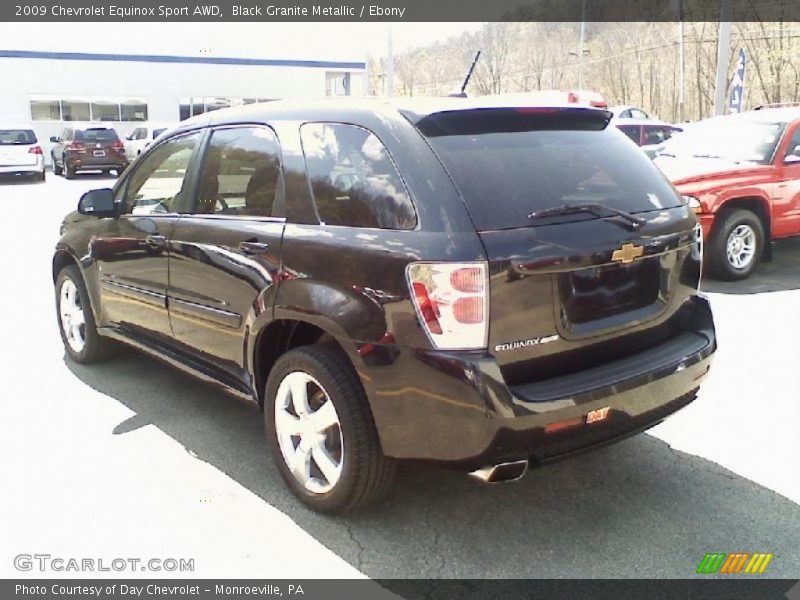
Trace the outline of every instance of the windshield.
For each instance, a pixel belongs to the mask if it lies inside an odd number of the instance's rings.
[[[584,212],[554,215],[532,221],[528,217],[530,213],[559,206],[590,203],[599,204],[631,213],[644,212],[680,206],[680,198],[653,163],[614,126],[599,131],[572,130],[481,133],[474,135],[443,135],[428,138],[459,189],[478,230],[506,229],[597,218],[595,214]]]
[[[118,141],[118,137],[114,129],[88,129],[83,131],[79,130],[75,132],[75,141],[91,142],[95,141],[99,142]]]
[[[762,164],[769,164],[786,125],[785,123],[768,123],[720,118],[694,124],[682,133],[676,135],[669,140],[658,156],[672,156],[680,158],[701,158],[722,159],[734,162],[746,162]]]
[[[35,133],[31,130],[21,129],[5,129],[0,131],[0,145],[26,145],[35,144],[37,140]]]

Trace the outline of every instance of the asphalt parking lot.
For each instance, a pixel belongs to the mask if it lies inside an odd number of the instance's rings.
[[[0,204],[4,217],[2,252],[4,270],[2,363],[5,401],[0,406],[0,439],[5,487],[0,506],[8,521],[0,555],[0,577],[20,576],[12,565],[13,556],[24,551],[66,556],[194,557],[196,577],[414,577],[515,578],[538,577],[691,577],[706,552],[773,552],[769,576],[800,577],[800,377],[800,242],[779,243],[773,263],[761,266],[754,279],[738,284],[704,283],[716,313],[720,350],[698,400],[656,429],[605,449],[539,468],[514,485],[484,486],[460,474],[424,465],[403,465],[389,501],[344,518],[322,517],[301,507],[284,487],[263,443],[261,415],[255,406],[239,401],[131,350],[105,364],[88,367],[66,361],[56,326],[50,261],[62,216],[74,208],[83,190],[113,185],[113,179],[88,175],[69,182],[48,172],[46,184],[0,181]]]

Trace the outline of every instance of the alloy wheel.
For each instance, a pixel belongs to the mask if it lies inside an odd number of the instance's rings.
[[[345,451],[339,418],[335,408],[328,394],[319,382],[305,372],[295,371],[286,375],[279,385],[275,399],[275,431],[282,456],[291,473],[306,490],[314,494],[325,494],[334,487],[341,477]]]
[[[728,238],[726,248],[727,257],[730,264],[737,269],[745,269],[752,261],[756,252],[756,235],[753,229],[747,224],[740,224],[733,229]]]
[[[85,317],[79,290],[73,281],[67,278],[63,281],[60,292],[60,301],[59,305],[61,326],[68,344],[75,353],[80,353],[86,344]]]

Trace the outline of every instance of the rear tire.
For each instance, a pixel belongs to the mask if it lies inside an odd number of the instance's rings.
[[[735,209],[723,212],[717,220],[708,245],[709,272],[711,276],[717,279],[727,281],[741,280],[750,276],[759,262],[763,252],[765,241],[765,236],[763,224],[757,215],[751,211],[744,209]]]
[[[60,333],[67,353],[73,361],[83,364],[88,364],[102,361],[113,354],[114,346],[113,341],[98,334],[88,294],[80,271],[76,265],[68,265],[60,271],[56,281],[55,291],[56,309]]]
[[[66,179],[74,179],[74,178],[76,174],[75,168],[71,167],[69,163],[65,161],[64,166],[64,175]]]
[[[323,513],[340,513],[364,506],[381,498],[391,486],[395,470],[395,462],[384,457],[365,393],[351,365],[340,349],[332,345],[298,347],[280,357],[271,371],[266,385],[264,408],[267,438],[278,470],[293,493],[310,508]]]

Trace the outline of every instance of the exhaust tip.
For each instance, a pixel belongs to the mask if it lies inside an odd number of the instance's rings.
[[[500,483],[516,481],[520,479],[526,474],[529,467],[529,460],[510,461],[493,465],[487,465],[469,473],[469,475],[485,483]]]

